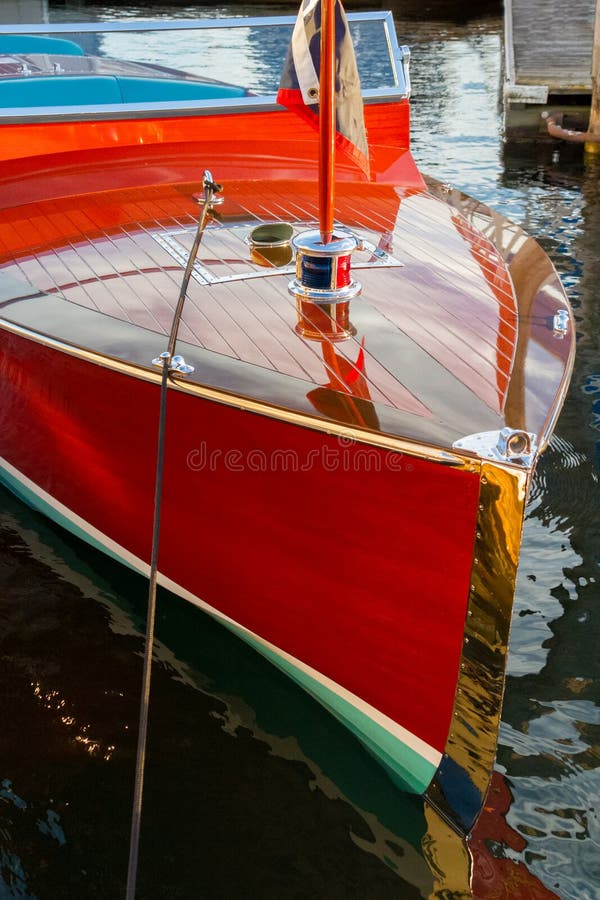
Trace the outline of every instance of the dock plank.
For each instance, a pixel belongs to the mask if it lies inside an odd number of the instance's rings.
[[[507,47],[507,56],[514,61],[514,72],[507,72],[509,82],[520,85],[547,85],[549,93],[591,92],[591,65],[595,9],[595,0],[579,0],[566,6],[557,0],[510,0],[504,8],[507,17],[506,40],[513,45]]]

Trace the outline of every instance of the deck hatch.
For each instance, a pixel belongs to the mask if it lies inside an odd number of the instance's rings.
[[[200,252],[192,272],[193,279],[203,285],[232,282],[278,274],[295,274],[295,259],[293,253],[289,264],[281,266],[272,265],[268,261],[260,262],[259,255],[250,246],[250,235],[257,222],[250,223],[218,225],[207,228]],[[361,245],[353,257],[352,269],[389,268],[400,268],[405,264],[391,252],[391,235],[382,235],[362,229],[355,231]],[[185,267],[196,230],[191,226],[151,232],[153,239],[179,264]],[[297,234],[315,224],[314,223],[294,223],[294,229]]]

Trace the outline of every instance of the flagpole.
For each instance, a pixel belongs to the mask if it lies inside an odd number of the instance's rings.
[[[324,243],[329,243],[333,235],[335,172],[335,128],[336,124],[335,85],[335,5],[338,0],[321,0],[321,63],[319,93],[319,216],[321,239]]]

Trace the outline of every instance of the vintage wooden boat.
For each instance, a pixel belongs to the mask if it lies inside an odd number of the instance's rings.
[[[389,13],[349,15],[370,64],[387,47],[386,61],[364,93],[371,178],[338,155],[334,239],[325,253],[314,235],[320,216],[316,136],[310,125],[266,95],[138,106],[4,110],[0,130],[0,374],[0,460],[2,480],[21,498],[75,534],[142,573],[150,572],[157,426],[166,347],[185,267],[190,275],[176,349],[165,358],[169,371],[158,582],[214,616],[296,680],[344,723],[402,786],[424,793],[458,831],[469,832],[485,799],[494,762],[524,507],[536,462],[551,436],[570,377],[574,346],[572,315],[557,274],[542,249],[517,226],[463,194],[421,176],[410,153],[407,52],[398,47]],[[284,29],[279,56],[265,40],[280,72],[293,19],[274,17],[264,27]],[[263,39],[260,20],[235,23]]]

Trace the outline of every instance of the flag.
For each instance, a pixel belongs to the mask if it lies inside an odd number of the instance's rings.
[[[321,0],[303,0],[294,29],[284,65],[277,100],[282,105],[295,112],[317,129],[319,120],[319,82],[321,39]],[[335,38],[336,60],[335,68],[336,118],[336,147],[348,156],[369,176],[369,161],[360,82],[353,45],[346,16],[340,0],[332,0],[335,4]]]

